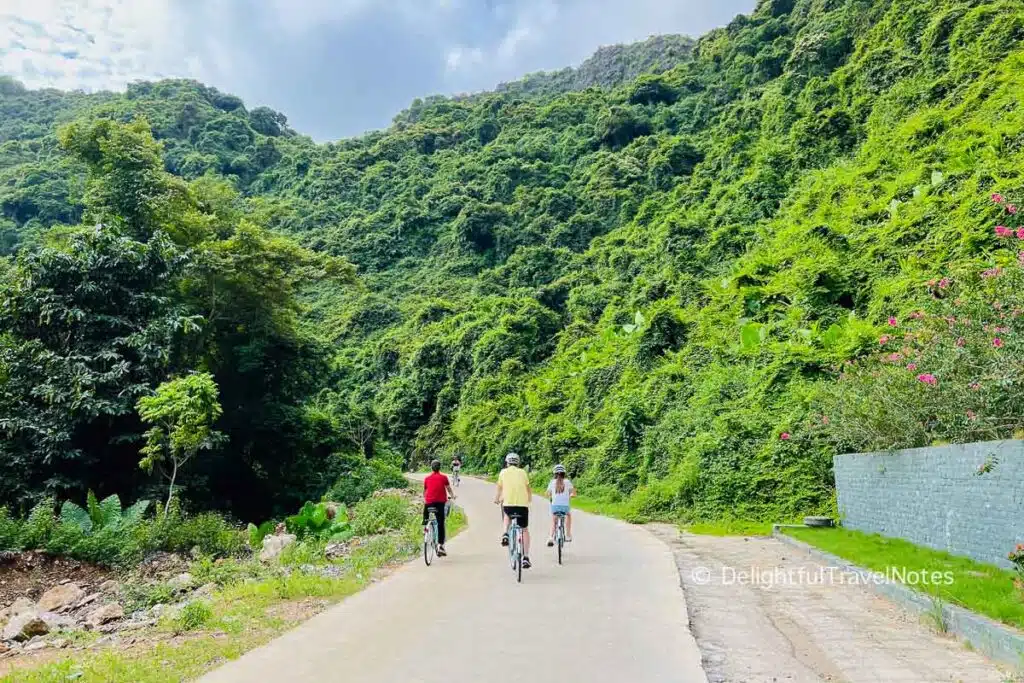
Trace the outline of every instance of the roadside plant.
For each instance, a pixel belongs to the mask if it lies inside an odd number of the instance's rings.
[[[919,285],[922,304],[906,314],[889,316],[876,348],[870,355],[850,360],[837,369],[839,380],[820,400],[818,429],[824,431],[842,451],[877,450],[925,446],[945,442],[959,443],[1009,438],[1024,430],[1024,250],[1024,232],[1000,226],[995,232],[998,247],[989,263],[971,265]],[[998,195],[996,202],[1007,202]]]
[[[210,373],[193,373],[186,376],[168,381],[158,386],[153,395],[140,398],[136,406],[140,417],[144,422],[154,425],[146,432],[146,444],[141,450],[143,457],[139,466],[151,473],[157,466],[168,480],[168,503],[164,512],[169,508],[179,470],[200,451],[214,448],[225,437],[211,426],[223,412],[218,399],[218,387]]]
[[[1014,566],[1017,576],[1015,583],[1019,590],[1024,594],[1024,543],[1017,545],[1015,549],[1009,553],[1008,558]]]

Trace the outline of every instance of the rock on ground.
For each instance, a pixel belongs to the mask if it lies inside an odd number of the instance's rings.
[[[168,581],[168,585],[177,592],[185,591],[191,588],[194,583],[193,577],[189,572],[184,572],[175,576]]]
[[[69,608],[71,607],[85,596],[85,591],[75,583],[66,583],[52,588],[45,592],[37,603],[37,608],[43,612],[54,612]]]
[[[278,535],[268,535],[263,540],[263,546],[259,558],[261,561],[268,562],[277,559],[285,548],[296,542],[297,538],[294,534],[282,534]]]
[[[33,611],[36,609],[34,602],[26,597],[19,597],[14,603],[3,610],[0,610],[0,623],[20,614]]]
[[[22,641],[27,640],[37,635],[45,635],[50,631],[49,627],[43,619],[35,612],[26,612],[12,617],[3,630],[2,639],[8,641]]]
[[[86,625],[94,629],[113,621],[124,618],[124,610],[122,606],[116,603],[112,603],[101,606],[90,612],[86,619]]]

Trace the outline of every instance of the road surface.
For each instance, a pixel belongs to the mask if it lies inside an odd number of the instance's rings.
[[[566,547],[564,566],[558,566],[553,552],[545,544],[550,519],[545,500],[536,497],[529,522],[534,533],[533,566],[518,585],[499,541],[501,526],[491,484],[463,477],[457,501],[467,512],[470,527],[449,543],[449,557],[437,559],[431,568],[416,561],[277,639],[202,678],[203,683],[250,683],[254,681],[396,683],[565,683],[570,680],[591,683],[707,683],[697,646],[688,628],[687,611],[671,549],[647,531],[611,519],[574,512],[574,542]]]

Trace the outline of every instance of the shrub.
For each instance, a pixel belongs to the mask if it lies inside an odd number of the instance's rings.
[[[184,606],[178,615],[175,620],[175,626],[178,631],[191,631],[200,628],[213,619],[213,611],[209,604],[204,601],[191,601]]]
[[[267,574],[269,568],[254,559],[246,559],[242,560],[231,558],[214,560],[210,557],[202,557],[192,563],[189,569],[197,584],[214,583],[222,587],[240,583],[247,579],[255,579],[263,577]]]
[[[0,551],[14,551],[22,549],[22,525],[19,521],[11,516],[7,508],[0,507]]]
[[[368,462],[363,461],[339,477],[335,483],[324,496],[324,500],[344,503],[349,506],[369,497],[374,491],[389,488],[405,488],[408,484],[399,466],[385,459],[375,457]]]
[[[35,506],[31,511],[22,531],[22,546],[31,549],[41,549],[46,547],[50,537],[56,528],[57,524],[54,514],[56,503],[52,498],[46,498]]]
[[[213,513],[203,513],[182,520],[171,528],[163,549],[178,552],[188,552],[197,546],[203,554],[218,557],[226,557],[238,554],[245,546],[245,534],[230,524],[220,515]]]
[[[841,368],[840,381],[821,398],[819,426],[834,440],[840,450],[879,450],[923,446],[938,442],[965,442],[1009,438],[1024,425],[1024,258],[1014,250],[996,253],[994,262],[953,273],[919,286],[928,303],[904,316],[893,312],[878,337],[877,348],[871,355],[848,362]],[[1004,244],[1019,245],[1018,234],[1001,227],[996,230]]]
[[[1024,544],[1019,544],[1008,556],[1009,560],[1012,562],[1017,573],[1017,578],[1015,582],[1018,588],[1024,593]]]
[[[127,612],[129,613],[140,610],[148,609],[158,604],[168,604],[174,601],[175,593],[174,589],[166,583],[148,584],[133,582],[127,582],[122,587],[121,599]]]
[[[407,521],[410,515],[409,503],[400,496],[394,495],[385,495],[371,498],[360,503],[355,508],[352,529],[357,536],[367,536],[381,533],[388,530],[401,528]]]
[[[300,538],[326,538],[343,532],[348,529],[347,512],[343,509],[339,509],[333,519],[327,503],[315,503],[307,502],[296,515],[291,516],[286,519],[286,525],[289,532],[295,534]]]

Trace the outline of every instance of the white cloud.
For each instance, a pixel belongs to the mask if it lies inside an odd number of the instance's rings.
[[[132,80],[170,76],[202,77],[206,75],[201,57],[182,52],[184,24],[180,10],[172,0],[5,0],[0,15],[0,71],[18,78],[35,87],[56,87],[66,89],[119,89]]]
[[[448,50],[446,58],[446,67],[448,71],[453,72],[466,67],[471,67],[480,63],[484,57],[483,51],[479,48],[470,48],[463,46],[456,46]]]

